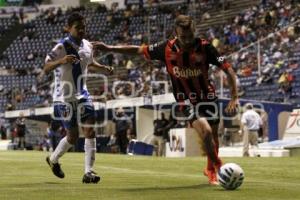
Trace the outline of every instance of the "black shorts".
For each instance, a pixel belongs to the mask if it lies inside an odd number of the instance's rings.
[[[17,137],[25,137],[25,131],[17,131]]]
[[[208,122],[210,125],[214,125],[219,124],[220,120],[220,107],[218,99],[210,102],[201,102],[196,105],[188,105],[180,106],[177,104],[175,108],[175,114],[176,118],[183,119],[187,121],[192,122],[191,123],[199,118],[206,118]]]

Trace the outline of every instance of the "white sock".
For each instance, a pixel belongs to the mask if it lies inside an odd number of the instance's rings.
[[[84,145],[85,151],[85,173],[87,173],[91,171],[93,167],[95,161],[96,145],[96,138],[90,139],[86,138],[85,141],[85,147]]]
[[[50,161],[54,163],[57,163],[59,158],[63,156],[73,145],[71,144],[67,141],[67,137],[64,137],[59,143],[55,150],[51,155],[50,157]]]

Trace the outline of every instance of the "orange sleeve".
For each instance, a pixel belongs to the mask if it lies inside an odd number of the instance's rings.
[[[143,54],[146,59],[150,59],[149,48],[148,47],[150,46],[146,45],[142,45],[143,53]]]

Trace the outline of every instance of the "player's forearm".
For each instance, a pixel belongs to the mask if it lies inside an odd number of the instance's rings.
[[[229,68],[226,73],[229,83],[231,91],[231,97],[232,99],[236,99],[238,98],[237,89],[236,79],[236,75],[232,68]]]
[[[142,48],[140,46],[130,45],[122,45],[118,46],[108,46],[108,50],[116,53],[127,54],[131,54],[135,55],[143,53],[142,52]]]
[[[92,63],[94,64],[90,64],[88,68],[90,71],[96,72],[108,69],[108,67],[104,65],[98,64]]]
[[[61,61],[60,59],[55,61],[50,61],[45,64],[43,68],[44,72],[47,74],[52,71],[56,69],[60,64],[61,66]]]
[[[101,64],[95,61],[88,66],[89,71],[98,72],[102,73],[105,72],[111,71],[112,69],[111,67],[104,65]]]

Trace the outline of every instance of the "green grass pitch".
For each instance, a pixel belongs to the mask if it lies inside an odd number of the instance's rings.
[[[101,154],[97,154],[96,161],[95,170],[101,175],[102,179],[100,183],[96,185],[86,185],[82,184],[84,153],[68,153],[61,159],[62,167],[66,175],[65,179],[58,179],[53,176],[45,161],[47,153],[41,152],[19,151],[0,152],[0,200],[107,200],[121,200],[125,199],[130,200],[159,200],[163,199],[172,200],[177,199],[181,200],[185,199],[192,200],[231,200],[235,199],[242,200],[300,200],[300,157],[294,158],[224,158],[224,162],[234,162],[240,165],[244,169],[245,175],[245,179],[243,185],[238,189],[234,191],[226,191],[218,186],[208,186],[206,177],[201,174],[206,162],[205,158],[162,158],[138,156],[132,156]]]

